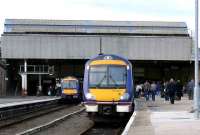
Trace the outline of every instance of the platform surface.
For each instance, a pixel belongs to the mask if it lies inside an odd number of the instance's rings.
[[[48,96],[30,96],[22,97],[18,96],[15,96],[11,97],[1,97],[0,100],[0,108],[12,106],[24,104],[27,104],[41,102],[49,101],[53,100],[60,99],[60,97]]]
[[[188,99],[189,98],[185,97],[180,101],[175,101],[175,104],[170,104],[168,100],[167,102],[162,99],[157,97],[157,101],[155,102],[149,101],[147,102],[143,100],[142,103],[138,103],[143,105],[142,106],[144,107],[138,109],[137,112],[136,116],[128,132],[128,135],[133,135],[131,134],[138,135],[188,135],[199,135],[200,133],[200,120],[195,119],[194,117],[194,113],[191,113],[193,102],[192,100],[188,100]]]

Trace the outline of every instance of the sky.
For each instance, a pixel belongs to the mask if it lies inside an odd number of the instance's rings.
[[[195,0],[0,0],[0,34],[4,33],[3,32],[4,22],[6,18],[11,19],[45,19],[68,20],[102,20],[125,21],[181,21],[186,22],[190,30],[194,30],[194,4]]]

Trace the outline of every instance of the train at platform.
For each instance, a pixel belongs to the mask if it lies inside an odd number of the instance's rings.
[[[63,99],[67,99],[72,100],[76,99],[77,100],[81,100],[82,96],[80,95],[82,94],[80,88],[79,81],[76,77],[68,76],[70,77],[66,77],[61,80],[61,87],[62,91],[61,96]]]
[[[94,118],[105,116],[122,116],[133,113],[135,104],[134,103],[133,77],[132,70],[132,66],[130,62],[126,59],[122,57],[115,55],[109,55],[101,54],[103,55],[98,55],[98,56],[89,60],[85,65],[84,79],[83,86],[83,102],[85,106],[87,112],[89,116],[92,116]]]

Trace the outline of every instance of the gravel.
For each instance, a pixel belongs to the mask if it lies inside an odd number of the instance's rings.
[[[48,129],[35,134],[33,135],[79,135],[84,132],[88,129],[93,126],[94,123],[88,118],[86,113],[84,112],[82,112],[82,113],[75,115],[64,121],[55,126]]]

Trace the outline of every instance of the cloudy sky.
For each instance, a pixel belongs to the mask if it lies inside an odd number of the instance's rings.
[[[69,20],[67,19],[74,20],[109,20],[142,21],[183,21],[187,23],[189,29],[194,29],[194,0],[0,0],[0,33],[4,32],[3,31],[3,26],[5,18],[14,19],[14,18],[21,19],[54,19]]]

